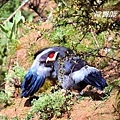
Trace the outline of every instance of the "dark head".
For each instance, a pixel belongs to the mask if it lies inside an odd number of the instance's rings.
[[[73,51],[70,49],[65,47],[59,46],[52,46],[54,47],[44,48],[44,49],[39,51],[35,54],[35,58],[41,54],[43,54],[39,57],[39,61],[42,62],[53,62],[57,60],[58,56],[61,57],[61,58],[66,56],[66,52],[68,54],[73,54]],[[42,53],[46,50],[48,50],[48,52]]]

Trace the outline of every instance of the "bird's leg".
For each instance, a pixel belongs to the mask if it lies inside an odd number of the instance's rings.
[[[82,96],[84,93],[84,91],[80,91],[79,94],[80,95]]]
[[[62,94],[65,96],[66,94],[66,90],[65,89],[61,89]]]
[[[69,89],[71,93],[75,95],[76,96],[80,95],[79,94],[79,91],[74,89],[73,87],[69,87],[71,88]]]

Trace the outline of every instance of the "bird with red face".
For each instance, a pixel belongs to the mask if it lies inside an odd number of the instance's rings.
[[[32,65],[25,76],[24,75],[24,79],[21,86],[22,91],[21,96],[22,97],[28,97],[34,95],[34,93],[36,93],[39,89],[40,88],[42,87],[44,83],[46,78],[48,78],[52,80],[53,79],[57,79],[57,70],[54,69],[54,61],[56,61],[58,53],[59,53],[59,57],[64,57],[66,53],[73,54],[72,50],[71,50],[68,48],[60,46],[61,47],[57,46],[53,46],[55,47],[50,47],[42,49],[35,53],[34,58],[33,64]]]
[[[42,87],[44,83],[46,78],[53,79],[58,79],[58,80],[64,90],[73,88],[71,89],[78,90],[80,93],[87,85],[91,85],[95,87],[100,90],[103,90],[107,85],[106,80],[102,77],[101,73],[97,68],[90,66],[84,61],[73,53],[73,51],[68,48],[60,46],[55,46],[53,47],[45,48],[39,51],[35,54],[34,61],[30,69],[29,69],[27,74],[25,75],[24,80],[22,84],[22,92],[21,97],[27,97],[31,96],[35,93]]]

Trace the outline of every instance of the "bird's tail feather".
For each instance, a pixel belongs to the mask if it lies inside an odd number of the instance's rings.
[[[30,71],[25,75],[24,80],[22,83],[21,87],[22,91],[21,97],[26,97],[31,96],[36,92],[37,92],[40,87],[42,87],[45,81],[45,77],[38,76],[35,72],[31,71]]]
[[[88,84],[93,86],[99,89],[99,90],[103,90],[107,85],[106,80],[102,77],[101,72],[95,72],[91,73],[87,76],[84,78],[84,81]]]

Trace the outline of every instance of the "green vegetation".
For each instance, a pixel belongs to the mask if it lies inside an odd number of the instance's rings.
[[[7,95],[3,92],[1,90],[0,95],[0,104],[4,103],[7,104],[8,100],[8,99]]]
[[[72,99],[72,95],[70,94],[71,95],[66,95],[64,96],[61,91],[57,91],[53,93],[47,93],[49,94],[43,93],[40,95],[38,100],[34,100],[33,103],[33,105],[31,109],[29,115],[28,113],[27,119],[30,119],[36,115],[38,116],[38,119],[47,120],[52,118],[53,117],[61,117],[63,113],[67,112],[71,110],[71,105],[73,104]]]
[[[1,33],[0,48],[1,48],[0,51],[0,59],[1,63],[0,61],[1,68],[0,66],[1,71],[2,71],[0,75],[0,76],[5,75],[3,74],[4,71],[3,67],[6,65],[7,65],[7,63],[6,58],[9,53],[9,57],[10,57],[14,54],[18,44],[19,44],[19,41],[17,40],[18,28],[20,25],[20,23],[25,21],[24,17],[22,16],[20,10],[15,16],[13,19],[13,22],[8,21],[8,22],[5,23],[5,25],[0,24],[1,31],[0,35]]]
[[[11,0],[13,1],[9,0],[7,3],[0,8],[0,23],[10,16],[18,7],[20,4],[20,0]],[[3,1],[1,1],[1,6],[2,4],[3,3],[5,2]]]
[[[1,116],[0,114],[0,119],[3,120],[8,120],[8,118],[4,116]]]
[[[14,65],[16,66],[13,66],[12,70],[13,70],[11,74],[6,74],[5,79],[6,81],[11,79],[15,79],[19,81],[20,82],[22,82],[25,74],[26,72],[26,70],[18,65]]]

